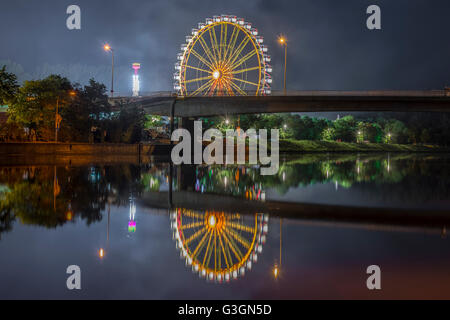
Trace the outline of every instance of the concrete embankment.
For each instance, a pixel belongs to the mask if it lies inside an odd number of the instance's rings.
[[[113,163],[117,162],[136,163],[140,163],[144,162],[151,156],[165,156],[170,155],[170,145],[140,144],[98,144],[76,143],[0,143],[0,164],[13,163],[19,165],[25,165],[29,163],[37,164],[42,163],[68,164],[70,165],[77,164],[81,165],[89,163],[102,162]]]

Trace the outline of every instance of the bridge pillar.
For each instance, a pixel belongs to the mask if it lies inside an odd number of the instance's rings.
[[[194,118],[183,117],[178,119],[178,128],[182,128],[186,129],[191,133],[191,137],[193,136],[194,130],[194,124],[195,118]]]
[[[177,166],[177,175],[179,190],[194,191],[195,187],[195,179],[196,165],[184,164]],[[190,117],[182,117],[178,119],[178,128],[182,128],[188,130],[191,136],[191,147],[192,157],[194,152],[193,146],[194,144],[194,121],[197,119]]]
[[[196,165],[191,165],[183,164],[176,167],[177,173],[177,178],[178,190],[187,191],[194,191],[195,189],[196,171]]]
[[[194,147],[194,124],[195,118],[181,117],[183,118],[178,118],[178,128],[182,128],[188,130],[191,136],[191,147],[192,145],[191,152],[192,156],[194,152],[193,145]]]

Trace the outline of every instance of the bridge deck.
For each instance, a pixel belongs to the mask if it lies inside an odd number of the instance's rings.
[[[131,98],[121,97],[112,99],[113,102],[122,101],[122,103],[135,104],[141,106],[150,114],[169,116],[173,113],[174,117],[192,117],[260,113],[305,112],[367,111],[419,112],[450,112],[450,90],[433,90],[431,91],[295,91],[285,94],[273,94],[269,96],[246,96],[224,97],[213,96],[209,97],[204,96],[194,97],[176,97],[167,93],[144,97]]]

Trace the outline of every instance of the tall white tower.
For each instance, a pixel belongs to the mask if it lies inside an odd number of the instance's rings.
[[[139,80],[138,70],[140,69],[140,63],[133,63],[132,66],[133,70],[134,68],[133,83],[133,94],[131,94],[135,97],[139,96],[140,85]]]

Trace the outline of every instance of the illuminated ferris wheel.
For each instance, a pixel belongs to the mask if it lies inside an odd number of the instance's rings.
[[[174,88],[182,96],[217,95],[233,96],[238,95],[266,95],[271,93],[271,87],[272,79],[270,75],[272,68],[269,64],[271,59],[268,53],[268,48],[263,43],[263,37],[258,34],[258,30],[252,27],[251,23],[235,16],[223,15],[205,19],[207,21],[198,24],[198,28],[192,30],[192,35],[186,36],[186,43],[181,45],[181,51],[177,57],[174,76]]]
[[[171,225],[176,246],[180,251],[180,257],[185,259],[186,265],[191,267],[193,272],[198,273],[200,277],[220,283],[229,281],[245,274],[246,270],[250,270],[253,263],[257,262],[258,254],[262,252],[262,246],[265,242],[268,229],[268,215],[258,213],[254,215],[243,215],[212,211],[202,212],[179,208],[171,212]]]

